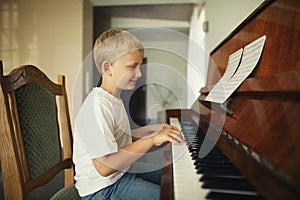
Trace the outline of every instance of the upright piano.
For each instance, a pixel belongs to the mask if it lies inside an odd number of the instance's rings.
[[[200,88],[199,97],[190,109],[174,109],[166,111],[166,121],[177,119],[187,141],[186,152],[174,159],[174,145],[170,144],[166,145],[164,151],[164,165],[161,183],[160,200],[186,199],[300,199],[300,0],[266,0],[235,29],[230,35],[211,52],[211,61],[209,65],[206,87]],[[264,47],[259,61],[254,70],[231,95],[225,105],[206,101],[204,99],[225,72],[229,56],[234,52],[264,35],[266,36]],[[201,146],[205,137],[216,143],[205,157],[196,152]],[[193,165],[181,167],[175,166],[181,163]],[[195,178],[198,185],[192,186]],[[180,158],[187,154],[189,158]],[[199,190],[198,194],[193,190]]]

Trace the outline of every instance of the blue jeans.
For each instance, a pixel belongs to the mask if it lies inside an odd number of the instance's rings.
[[[151,172],[143,173],[127,173],[122,176],[116,183],[98,191],[98,192],[92,194],[81,198],[84,200],[141,200],[159,200],[160,192],[160,184],[161,170]]]
[[[159,200],[160,196],[160,183],[162,170],[161,169],[162,167],[163,151],[161,151],[162,147],[153,147],[150,152],[147,156],[142,157],[139,161],[135,162],[131,167],[117,182],[90,195],[81,198],[84,200]]]

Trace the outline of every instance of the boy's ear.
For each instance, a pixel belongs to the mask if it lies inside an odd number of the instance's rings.
[[[111,64],[108,60],[105,60],[102,64],[102,70],[103,74],[107,74],[107,72],[110,76],[111,74],[110,68]]]

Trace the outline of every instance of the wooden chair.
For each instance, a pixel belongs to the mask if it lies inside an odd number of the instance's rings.
[[[0,154],[4,194],[5,199],[12,199],[16,200],[23,199],[34,189],[47,183],[61,171],[64,170],[64,187],[53,196],[52,199],[80,199],[77,191],[74,185],[74,168],[72,160],[72,136],[67,97],[65,86],[65,77],[61,75],[58,76],[58,84],[53,82],[41,71],[37,67],[30,65],[22,66],[15,69],[7,75],[3,75],[3,68],[1,60],[0,63],[0,69],[1,73],[0,78],[1,86],[0,97],[1,115],[0,113],[1,127],[0,136],[1,140],[0,147]]]

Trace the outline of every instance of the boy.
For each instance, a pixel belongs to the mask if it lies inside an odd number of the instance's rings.
[[[150,125],[131,131],[125,109],[120,96],[121,90],[130,90],[134,89],[136,82],[142,76],[140,68],[144,54],[143,46],[137,38],[128,32],[120,30],[116,30],[110,29],[99,36],[94,45],[94,58],[96,66],[102,77],[102,82],[100,86],[93,89],[87,97],[84,102],[76,117],[75,123],[73,160],[74,160],[76,175],[75,174],[76,187],[83,199],[159,199],[159,193],[160,187],[158,184],[139,177],[134,173],[129,173],[131,165],[153,147],[158,146],[166,142],[182,143],[184,142],[178,129],[167,124]],[[133,142],[131,137],[140,138]]]

